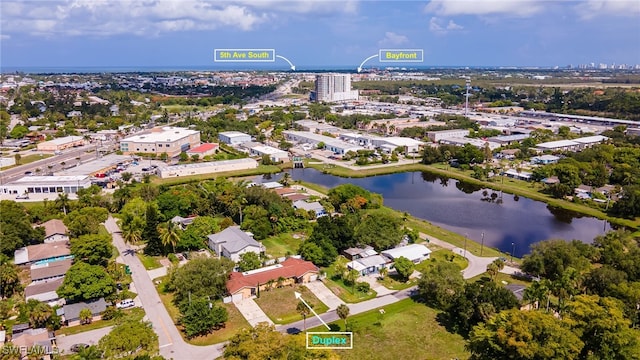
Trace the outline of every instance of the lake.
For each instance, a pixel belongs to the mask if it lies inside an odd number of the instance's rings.
[[[549,207],[545,203],[504,193],[500,202],[500,193],[490,189],[485,189],[453,179],[440,178],[436,175],[418,172],[400,173],[363,178],[343,178],[326,174],[311,168],[291,170],[292,178],[318,184],[330,188],[346,183],[352,183],[383,196],[385,205],[397,210],[405,212],[457,233],[465,235],[480,244],[484,232],[484,244],[510,253],[514,248],[514,255],[519,257],[529,252],[529,246],[542,240],[556,238],[568,240],[576,239],[589,243],[596,237],[611,229],[610,224],[605,221],[565,210]]]

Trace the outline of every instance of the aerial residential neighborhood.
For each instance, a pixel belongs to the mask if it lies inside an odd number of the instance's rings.
[[[595,2],[426,1],[422,2],[218,2],[212,1],[82,2],[9,0],[0,6],[0,360],[104,360],[412,359],[633,360],[640,354],[640,77],[638,7],[635,1]]]

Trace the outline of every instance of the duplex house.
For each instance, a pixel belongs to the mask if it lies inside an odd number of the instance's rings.
[[[37,264],[73,258],[72,257],[68,242],[57,241],[55,242],[28,246],[16,250],[14,254],[15,265],[32,264]]]
[[[25,292],[25,301],[32,299],[47,303],[52,306],[55,305],[59,305],[63,300],[58,295],[56,291],[62,285],[64,278],[60,277],[52,280],[48,280],[32,283],[25,287],[24,294]]]
[[[425,260],[430,258],[431,250],[424,245],[420,244],[412,244],[401,247],[385,250],[380,253],[393,261],[400,257],[404,257],[417,264]]]
[[[289,257],[281,263],[266,267],[246,272],[232,272],[229,280],[226,285],[228,291],[232,296],[236,300],[247,298],[257,295],[258,291],[263,291],[273,287],[307,283],[317,279],[319,268],[311,262],[292,257]]]
[[[64,277],[64,276],[72,264],[72,259],[67,259],[51,262],[47,262],[40,264],[35,264],[30,267],[30,272],[32,282],[38,282],[46,280],[51,280]]]
[[[239,261],[242,254],[249,252],[253,252],[259,255],[265,251],[264,246],[250,236],[245,232],[241,230],[239,226],[231,226],[216,234],[208,235],[208,243],[210,248],[218,254],[218,256],[223,256],[237,262]]]

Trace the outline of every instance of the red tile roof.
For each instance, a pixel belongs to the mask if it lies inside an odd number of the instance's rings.
[[[232,272],[226,286],[230,294],[234,294],[245,287],[255,288],[260,284],[264,284],[271,280],[275,281],[281,277],[287,279],[295,277],[295,278],[299,278],[310,272],[318,272],[320,269],[311,262],[295,258],[287,258],[287,259],[274,268],[256,272],[243,273],[239,272]]]
[[[275,193],[281,196],[285,195],[286,194],[291,194],[296,193],[296,190],[288,187],[283,187],[285,188],[278,188],[273,190]]]
[[[297,194],[286,195],[283,197],[289,199],[293,202],[301,200],[306,200],[310,198],[310,195],[306,194],[296,193]]]
[[[194,153],[203,153],[209,151],[218,147],[218,144],[212,143],[204,143],[202,144],[189,150],[189,152]]]

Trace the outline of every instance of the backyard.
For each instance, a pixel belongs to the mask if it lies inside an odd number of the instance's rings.
[[[303,234],[282,233],[265,239],[260,242],[266,247],[266,254],[274,258],[278,258],[293,254],[297,254],[299,247],[302,241]]]
[[[371,299],[377,297],[377,292],[371,289],[367,293],[356,291],[353,286],[346,285],[343,279],[334,278],[334,275],[332,271],[332,267],[324,269],[327,275],[323,282],[333,293],[346,303],[356,303]]]
[[[411,299],[406,299],[395,303],[347,318],[347,330],[353,332],[353,350],[335,350],[342,359],[374,359],[378,360],[391,359],[468,359],[469,353],[465,351],[465,340],[459,335],[450,333],[435,319],[439,312]],[[343,319],[332,323],[332,327],[337,325],[341,331],[345,331]],[[319,327],[308,331],[326,331]]]
[[[302,320],[302,316],[297,309],[298,301],[295,297],[294,291],[300,293],[302,297],[314,310],[318,314],[326,312],[329,308],[324,304],[309,290],[303,286],[286,286],[281,288],[275,288],[268,291],[260,291],[260,296],[254,300],[270,319],[277,324],[287,324],[295,321]],[[308,317],[314,315],[309,313]]]

